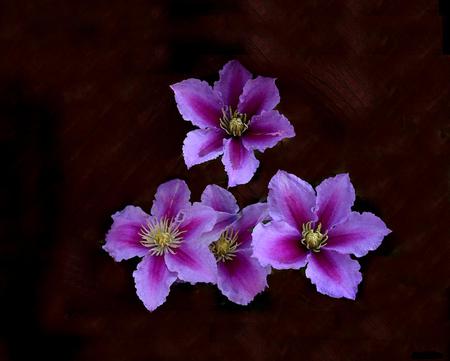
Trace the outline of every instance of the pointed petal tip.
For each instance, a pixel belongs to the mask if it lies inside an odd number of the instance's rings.
[[[169,271],[166,266],[162,258],[148,255],[141,260],[133,274],[134,282],[137,295],[147,309],[151,312],[155,310],[165,302],[170,292],[171,285],[177,280],[175,273]]]
[[[360,271],[360,266],[359,262],[353,259],[348,255],[344,255],[331,251],[324,251],[318,253],[308,255],[308,262],[305,273],[307,278],[315,285],[318,292],[334,298],[345,298],[355,300],[358,291],[358,287],[362,280],[362,275]]]
[[[237,185],[246,184],[252,179],[261,162],[255,157],[253,150],[249,150],[243,145],[241,141],[231,138],[224,141],[224,154],[222,158],[222,162],[224,165],[228,178],[228,187],[232,187]]]

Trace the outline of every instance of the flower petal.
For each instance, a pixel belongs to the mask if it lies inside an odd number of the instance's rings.
[[[300,230],[303,224],[316,219],[312,209],[315,204],[315,193],[311,185],[294,175],[281,170],[279,170],[269,183],[268,203],[270,216],[275,220],[285,221],[295,228]]]
[[[231,227],[238,232],[238,241],[240,245],[240,249],[251,247],[252,232],[255,226],[266,218],[268,217],[268,208],[267,203],[261,203],[263,202],[250,205],[244,208],[241,212],[241,216],[235,221]]]
[[[151,211],[152,215],[161,218],[167,218],[171,219],[176,217],[181,210],[190,207],[190,191],[187,185],[183,180],[175,179],[160,185],[157,190]]]
[[[201,204],[212,208],[216,214],[216,221],[212,230],[204,235],[204,239],[203,242],[210,243],[213,241],[217,240],[220,235],[225,229],[228,226],[234,222],[238,218],[237,213],[239,210],[236,200],[230,192],[219,186],[212,184],[214,185],[208,185],[203,192],[201,198]]]
[[[351,182],[348,174],[339,174],[334,177],[328,178],[321,182],[316,188],[317,193],[316,206],[316,213],[320,222],[322,223],[322,230],[329,230],[334,226],[344,221],[350,215],[353,204],[355,200],[355,191]]]
[[[255,149],[263,151],[274,146],[283,139],[287,138],[291,138],[295,136],[295,132],[293,127],[286,117],[275,110],[264,111],[259,115],[252,116],[248,131],[247,129],[243,136],[243,144],[249,149]]]
[[[259,114],[263,111],[271,110],[279,103],[280,99],[279,92],[275,83],[275,79],[260,76],[254,79],[248,80],[244,87],[243,91],[239,98],[239,103],[238,108],[239,112],[247,114],[248,117]]]
[[[258,224],[255,228],[252,234],[253,255],[257,258],[261,265],[265,266],[269,265],[277,269],[298,269],[302,267],[306,264],[307,253],[300,242],[301,238],[301,234],[294,228],[285,222],[279,221],[273,221],[267,224]]]
[[[121,211],[117,212],[112,216],[114,222],[106,236],[106,242],[103,248],[117,262],[137,256],[143,257],[149,250],[140,243],[141,237],[139,234],[142,226],[146,224],[149,217],[140,207],[128,206]]]
[[[326,295],[337,298],[343,297],[355,300],[358,285],[362,279],[359,263],[348,255],[343,255],[333,251],[323,249],[318,253],[311,253],[308,257],[308,264],[306,270],[306,276],[310,279],[312,283],[316,285],[317,291]]]
[[[201,196],[201,203],[206,206],[210,207],[217,211],[230,213],[233,214],[237,213],[239,210],[236,200],[232,193],[225,189],[215,184],[211,184],[206,187]]]
[[[239,98],[247,81],[252,77],[251,73],[236,60],[232,60],[225,64],[223,68],[219,71],[220,76],[219,80],[214,84],[214,90],[221,93],[223,102],[226,105],[230,106],[234,109],[236,109],[238,104]]]
[[[180,248],[176,249],[176,254],[166,253],[164,257],[169,270],[177,273],[178,277],[182,280],[194,284],[198,282],[216,283],[217,269],[215,258],[207,246],[198,246],[187,243],[183,243]]]
[[[164,257],[160,256],[152,256],[149,254],[138,264],[137,268],[133,273],[137,294],[140,299],[148,310],[152,311],[164,303],[170,291],[170,288],[172,284],[177,278],[175,273],[168,270],[164,261]]]
[[[367,212],[361,214],[356,212],[352,212],[347,220],[331,229],[328,234],[329,237],[327,243],[326,248],[344,254],[353,254],[358,257],[366,255],[369,251],[374,250],[379,247],[384,237],[391,232],[380,218],[371,213]]]
[[[201,236],[207,232],[211,231],[216,222],[216,212],[211,208],[198,203],[184,210],[180,215],[180,221],[179,230],[182,232],[183,242],[196,246],[201,244]]]
[[[252,151],[244,147],[240,139],[231,138],[224,141],[224,153],[222,160],[229,179],[228,183],[229,187],[235,186],[240,184],[244,184],[250,181],[259,165],[259,162],[254,155]]]
[[[222,293],[231,301],[238,304],[245,305],[252,301],[255,296],[267,287],[267,269],[261,266],[256,259],[252,258],[248,252],[241,253],[237,253],[235,258],[232,260],[224,262],[218,262],[218,269],[217,284]]]
[[[201,128],[206,128],[208,127],[219,128],[219,120],[222,115],[221,111],[223,104],[218,93],[213,90],[207,82],[196,79],[188,79],[172,85],[171,88],[173,90],[178,109],[183,118],[184,119]]]
[[[183,144],[183,153],[185,162],[188,169],[195,165],[214,159],[221,155],[223,152],[223,142],[224,134],[222,130],[212,129],[199,129],[188,132]]]

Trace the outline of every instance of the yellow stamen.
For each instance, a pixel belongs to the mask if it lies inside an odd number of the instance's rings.
[[[246,114],[239,113],[237,110],[233,112],[230,106],[228,109],[223,107],[222,112],[223,116],[220,119],[220,127],[228,134],[234,137],[238,137],[242,135],[248,128],[248,122]]]
[[[226,229],[220,236],[218,240],[214,242],[210,245],[210,249],[214,255],[217,261],[226,262],[224,261],[232,260],[235,256],[236,251],[240,244],[237,241],[238,237],[238,233],[231,229]]]
[[[321,247],[325,246],[328,238],[327,232],[321,234],[321,229],[322,225],[319,222],[315,231],[311,226],[312,222],[308,222],[302,226],[302,236],[301,243],[306,246],[308,250],[312,250],[314,252],[319,252]]]
[[[182,234],[185,232],[178,229],[178,222],[165,218],[160,220],[152,219],[148,221],[146,226],[142,226],[139,234],[141,237],[140,243],[144,246],[148,248],[151,254],[159,256],[168,252],[175,255],[175,250],[179,247],[183,241]]]

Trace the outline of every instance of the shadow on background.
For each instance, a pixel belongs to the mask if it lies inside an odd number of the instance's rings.
[[[48,359],[68,360],[73,359],[81,340],[75,336],[47,332],[43,326],[40,314],[43,278],[51,266],[51,250],[57,239],[61,207],[60,191],[62,180],[55,135],[59,114],[44,101],[31,94],[21,81],[9,81],[0,90],[0,132],[1,136],[0,151],[5,159],[2,165],[3,185],[1,189],[2,208],[4,217],[2,221],[3,239],[0,250],[2,309],[1,336],[6,342],[6,352],[11,360]]]
[[[244,52],[242,46],[237,43],[235,39],[223,37],[219,38],[206,28],[199,20],[206,16],[215,15],[232,20],[234,12],[239,11],[239,2],[213,2],[202,0],[189,0],[185,1],[175,0],[170,0],[167,4],[167,8],[169,27],[172,31],[169,41],[170,55],[170,59],[169,63],[172,71],[183,73],[189,73],[196,65],[204,63],[200,60],[210,57],[219,56],[224,62]],[[231,22],[229,26],[233,26]],[[188,29],[189,33],[185,33]]]
[[[442,35],[443,53],[446,55],[450,55],[450,4],[448,0],[439,0],[439,12],[442,18],[443,36]]]

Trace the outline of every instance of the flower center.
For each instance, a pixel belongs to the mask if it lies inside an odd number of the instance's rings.
[[[160,220],[153,219],[148,221],[146,225],[141,227],[139,234],[141,237],[140,243],[145,247],[149,248],[149,252],[154,255],[160,256],[168,252],[175,255],[175,249],[179,247],[183,241],[182,236],[183,231],[178,230],[178,223],[170,219],[164,218]]]
[[[220,236],[218,240],[214,242],[209,246],[217,261],[221,261],[223,262],[231,260],[235,257],[235,254],[240,244],[237,242],[238,234],[237,232],[230,229],[226,229]]]
[[[315,230],[311,226],[313,222],[308,222],[302,225],[302,235],[301,244],[305,245],[308,250],[312,250],[314,252],[319,252],[321,247],[325,246],[328,238],[327,232],[321,234],[321,229],[322,225],[319,221]]]
[[[249,122],[246,115],[237,111],[233,111],[231,107],[225,107],[221,110],[223,115],[220,119],[220,127],[228,134],[234,137],[241,136],[248,128],[248,124]]]

